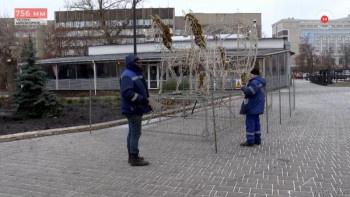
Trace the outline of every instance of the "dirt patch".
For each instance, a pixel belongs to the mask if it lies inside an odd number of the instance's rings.
[[[85,103],[81,104],[76,103],[74,104],[68,104],[64,105],[64,109],[60,117],[49,118],[33,119],[19,120],[10,116],[6,113],[0,114],[0,135],[12,134],[40,130],[44,130],[56,128],[73,127],[71,126],[90,125],[90,119],[89,104]],[[91,112],[91,124],[106,122],[126,118],[121,113],[120,104],[111,103],[109,104],[96,103],[92,103]]]

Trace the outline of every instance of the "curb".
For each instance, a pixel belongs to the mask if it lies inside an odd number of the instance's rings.
[[[62,128],[58,128],[46,130],[31,131],[29,132],[20,133],[5,135],[0,136],[0,143],[4,142],[8,142],[27,139],[56,135],[72,133],[83,132],[97,130],[113,127],[123,125],[128,123],[128,120],[125,118],[119,120],[100,123],[90,125],[85,125],[70,127]],[[143,120],[152,116],[148,114],[143,117]],[[157,117],[159,116],[153,116],[153,118]]]
[[[128,123],[128,120],[125,118],[119,120],[100,123],[90,125],[85,125],[70,127],[62,128],[58,128],[46,130],[31,131],[29,132],[20,133],[5,135],[0,136],[0,143],[4,142],[8,142],[27,139],[49,136],[63,134],[82,132],[97,130],[113,127],[126,124]],[[148,114],[144,116],[143,117],[143,121],[144,120],[151,117],[151,118],[155,118],[176,112],[179,110],[173,109],[170,110],[157,112],[159,114]],[[185,109],[188,110],[193,108],[194,104],[190,106],[186,106]]]
[[[0,136],[0,143],[3,142],[7,142],[26,139],[41,137],[48,136],[63,134],[73,133],[89,131],[103,129],[121,125],[126,124],[128,123],[127,119],[121,119],[119,120],[101,123],[94,124],[90,125],[84,125],[72,127],[62,128],[58,128],[46,130],[41,130],[28,132],[13,134],[6,135]]]

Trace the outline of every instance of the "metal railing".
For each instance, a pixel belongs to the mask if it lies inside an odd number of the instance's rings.
[[[90,85],[89,83],[89,79],[84,79],[86,78],[78,79],[80,78],[76,79],[66,79],[50,80],[47,83],[47,88],[50,90],[89,90]],[[96,89],[99,90],[120,90],[119,77],[114,77],[112,78],[97,78],[96,81]]]

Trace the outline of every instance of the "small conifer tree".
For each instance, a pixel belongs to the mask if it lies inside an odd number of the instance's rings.
[[[15,115],[21,118],[33,118],[50,117],[59,116],[62,110],[63,105],[61,105],[57,96],[50,92],[46,88],[46,83],[47,81],[46,74],[39,65],[35,65],[36,60],[35,53],[34,44],[30,38],[29,43],[25,51],[25,60],[26,64],[21,65],[21,72],[16,75],[16,82],[17,88],[15,93],[13,96],[13,102],[19,105]]]

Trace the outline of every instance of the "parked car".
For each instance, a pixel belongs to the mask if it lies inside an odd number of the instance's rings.
[[[309,78],[309,73],[303,73],[302,76],[302,78],[308,80]]]
[[[302,79],[302,75],[299,73],[293,73],[292,77],[295,79]]]

